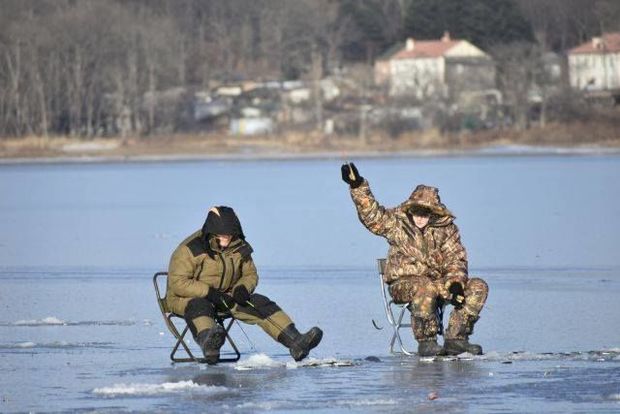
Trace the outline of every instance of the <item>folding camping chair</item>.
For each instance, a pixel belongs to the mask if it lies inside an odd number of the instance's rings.
[[[402,340],[400,336],[399,330],[405,328],[411,329],[411,323],[402,323],[405,314],[409,307],[410,303],[397,304],[392,300],[388,290],[388,285],[384,282],[383,277],[385,271],[386,261],[385,257],[384,258],[377,259],[379,278],[379,282],[381,286],[381,291],[387,320],[393,330],[393,334],[390,341],[390,345],[389,349],[390,353],[402,353],[406,355],[413,355],[414,351],[409,351],[405,348]],[[394,346],[397,341],[400,350],[394,350]],[[395,317],[395,312],[399,316]]]
[[[158,278],[167,279],[168,272],[157,272],[153,277],[153,282],[157,300],[159,307],[167,327],[176,339],[176,343],[173,348],[169,358],[174,362],[192,362],[205,363],[206,359],[202,357],[195,357],[185,341],[185,336],[189,330],[189,327],[182,316],[176,314],[168,311],[165,305],[165,294],[162,296],[160,292],[160,287],[158,282]],[[216,322],[226,330],[226,339],[233,351],[227,351],[225,355],[231,355],[226,357],[220,356],[218,362],[235,362],[239,360],[241,355],[236,345],[229,334],[229,332],[234,322],[231,314],[227,312],[217,312],[215,316]],[[185,326],[181,333],[173,321],[173,319],[179,319]],[[175,357],[180,345],[187,354],[187,357]],[[223,323],[228,320],[226,325]]]
[[[399,330],[404,328],[411,329],[412,323],[402,323],[407,310],[410,310],[411,303],[396,303],[392,300],[388,290],[388,286],[383,279],[386,263],[386,258],[381,258],[377,260],[379,278],[386,317],[393,330],[393,334],[390,341],[389,353],[402,353],[406,355],[412,355],[415,353],[406,349],[400,336]],[[443,302],[437,309],[437,317],[439,321],[439,334],[443,335],[443,313],[445,305]],[[393,349],[397,341],[399,350]]]

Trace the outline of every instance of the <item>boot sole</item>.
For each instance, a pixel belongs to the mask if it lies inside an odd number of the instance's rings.
[[[323,334],[323,331],[319,329],[316,331],[318,331],[316,335],[314,336],[309,344],[308,349],[311,350],[317,346],[321,342]]]
[[[293,359],[297,362],[301,361],[308,356],[309,352],[319,344],[322,339],[323,334],[322,330],[319,329],[315,331],[316,335],[313,336],[308,344],[307,349],[303,349],[298,352],[291,352]]]
[[[418,356],[421,357],[430,357],[441,356],[445,356],[449,355],[442,349],[438,351],[433,353],[434,352],[426,352],[422,353],[418,352]]]
[[[481,348],[475,352],[470,352],[469,350],[461,348],[455,348],[445,347],[445,344],[444,346],[444,351],[445,355],[450,356],[457,356],[464,353],[470,353],[473,355],[483,355],[482,349]]]

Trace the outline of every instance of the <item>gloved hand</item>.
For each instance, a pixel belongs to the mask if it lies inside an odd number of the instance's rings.
[[[222,305],[227,309],[231,309],[235,305],[235,301],[230,295],[220,292],[213,288],[209,288],[209,290],[207,294],[206,299],[216,306],[220,306]]]
[[[356,188],[360,186],[364,179],[360,175],[354,163],[345,163],[341,167],[342,180],[346,183],[352,188]]]
[[[464,305],[465,295],[463,286],[461,282],[448,282],[452,284],[450,284],[447,290],[451,293],[450,300],[451,303],[454,307],[459,308]]]
[[[233,298],[236,303],[240,305],[245,306],[247,301],[248,302],[250,298],[250,294],[247,289],[244,285],[240,285],[236,287],[235,287],[233,291]]]
[[[450,301],[450,295],[451,295],[448,289],[447,284],[445,284],[439,280],[435,283],[435,285],[438,291],[439,297],[440,297],[445,301]]]

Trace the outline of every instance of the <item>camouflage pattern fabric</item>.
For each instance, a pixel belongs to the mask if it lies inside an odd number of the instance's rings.
[[[411,322],[414,336],[417,341],[422,341],[431,339],[435,339],[439,329],[439,323],[437,317],[433,316],[432,318],[426,319],[421,318],[412,314],[411,318]]]
[[[393,299],[397,303],[411,303],[411,320],[414,337],[418,340],[433,338],[436,336],[439,330],[439,322],[435,313],[438,304],[439,294],[438,283],[433,281],[427,277],[406,277],[396,281],[389,286],[389,291]]]
[[[449,281],[458,281],[465,282],[467,278],[467,253],[461,243],[459,229],[453,222],[455,217],[438,201],[428,224],[422,231],[415,226],[408,214],[409,209],[416,205],[416,190],[409,199],[396,208],[386,209],[377,202],[370,189],[368,182],[365,180],[359,187],[350,190],[360,220],[368,230],[375,234],[386,238],[389,244],[384,280],[387,283],[391,283],[403,277],[427,277],[434,281],[443,280],[444,284]],[[424,191],[431,194],[436,192],[425,190],[433,187],[422,186]],[[437,215],[440,211],[445,215]]]
[[[488,287],[482,279],[469,279],[466,251],[461,242],[459,229],[454,222],[455,216],[441,203],[437,188],[421,185],[417,186],[409,198],[397,207],[388,209],[379,204],[372,193],[368,183],[365,179],[360,186],[350,190],[360,221],[371,232],[387,239],[389,246],[383,279],[389,286],[390,294],[396,303],[411,303],[413,331],[416,339],[429,339],[436,335],[439,326],[435,314],[439,297],[447,300],[451,297],[448,289],[451,284],[457,282],[463,286],[465,293],[465,305],[451,315],[448,331],[452,338],[459,338],[466,334],[461,332],[468,329],[463,326],[473,326],[485,302],[488,292]],[[409,214],[411,208],[422,207],[432,212],[428,225],[422,229],[415,226]]]
[[[465,301],[462,307],[453,309],[451,313],[445,335],[445,339],[467,339],[473,332],[473,328],[486,301],[488,294],[488,286],[485,281],[479,278],[471,278],[467,283],[465,289]]]

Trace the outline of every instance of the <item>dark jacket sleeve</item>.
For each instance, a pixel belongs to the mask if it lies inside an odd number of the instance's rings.
[[[168,271],[168,279],[169,287],[176,296],[189,298],[198,297],[205,297],[208,293],[210,286],[206,283],[202,281],[194,279],[195,266],[192,254],[187,246],[181,245],[176,249],[171,258]]]
[[[377,235],[388,238],[390,233],[398,224],[398,219],[393,209],[387,209],[379,204],[372,193],[368,181],[365,179],[359,187],[350,189],[352,199],[357,210],[359,219],[368,230]]]

